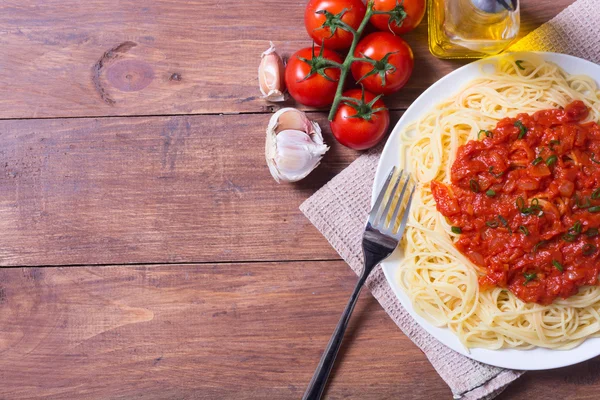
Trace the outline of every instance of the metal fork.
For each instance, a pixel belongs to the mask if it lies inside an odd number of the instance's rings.
[[[303,400],[319,400],[326,386],[327,380],[342,342],[347,326],[363,285],[374,268],[394,251],[399,243],[404,233],[415,188],[414,183],[411,190],[407,190],[411,181],[409,173],[404,176],[404,171],[400,172],[394,181],[392,190],[384,206],[384,199],[390,187],[396,168],[394,167],[389,174],[369,215],[362,241],[364,257],[364,268],[359,278],[355,288],[343,313],[304,395]],[[398,230],[394,231],[395,226],[402,207],[406,200],[405,196],[409,196],[401,217],[401,221]],[[393,214],[388,224],[387,218],[395,198],[398,198]],[[404,185],[400,184],[404,177]]]

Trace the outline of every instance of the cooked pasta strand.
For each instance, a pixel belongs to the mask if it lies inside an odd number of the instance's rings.
[[[480,130],[491,129],[503,118],[550,108],[563,107],[574,100],[582,100],[590,109],[589,120],[600,121],[600,91],[591,77],[569,75],[553,64],[533,54],[525,57],[522,71],[510,57],[505,57],[496,62],[485,63],[484,70],[494,70],[473,81],[458,94],[438,105],[419,120],[409,125],[401,134],[401,164],[411,170],[418,183],[403,244],[405,256],[398,269],[398,281],[411,300],[416,312],[438,326],[446,326],[457,335],[466,347],[479,347],[491,349],[543,347],[557,349],[569,349],[578,345],[586,338],[600,335],[600,286],[586,287],[570,298],[558,300],[547,306],[523,302],[508,290],[497,288],[486,291],[479,291],[478,278],[482,272],[453,246],[454,235],[447,220],[438,212],[429,185],[430,180],[449,182],[451,166],[458,148],[467,141],[476,139]]]

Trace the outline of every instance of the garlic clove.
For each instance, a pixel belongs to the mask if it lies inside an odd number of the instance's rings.
[[[262,54],[258,72],[259,87],[264,99],[274,102],[280,102],[285,100],[285,83],[284,78],[285,68],[282,59],[276,52],[273,43],[271,42],[271,47]]]
[[[318,124],[309,120],[303,112],[292,108],[286,108],[279,111],[272,116],[267,129],[266,147],[265,151],[267,164],[272,175],[277,182],[295,182],[304,178],[318,166],[323,156],[330,148],[324,144],[321,130]]]
[[[268,129],[273,129],[276,134],[284,130],[300,130],[310,134],[314,131],[313,124],[307,117],[305,113],[294,108],[284,108],[279,110],[271,117]],[[319,135],[320,133],[320,128],[316,128],[319,129]]]
[[[280,176],[282,180],[291,182],[301,180],[319,165],[321,158],[327,150],[326,146],[315,144],[305,132],[294,130],[285,130],[276,135],[278,152],[275,156],[275,164]]]

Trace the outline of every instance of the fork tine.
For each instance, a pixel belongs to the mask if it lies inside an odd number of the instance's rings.
[[[396,169],[395,165],[391,170],[379,193],[378,197],[371,210],[369,215],[368,222],[373,225],[375,221],[375,217],[376,217],[381,204],[389,186],[391,180],[395,172]]]
[[[391,206],[393,202],[399,186],[401,180],[404,172],[404,170],[402,170],[399,174],[395,181],[395,182],[382,214],[379,218],[378,222],[374,225],[378,225],[380,224],[384,226],[385,226],[385,224],[386,218],[389,213]]]
[[[393,236],[397,239],[400,240],[402,237],[404,233],[406,227],[409,214],[416,186],[417,185],[413,185],[412,190],[411,190],[407,204],[403,214],[401,223],[397,233]]]
[[[394,229],[396,221],[402,205],[404,201],[404,196],[407,188],[410,181],[410,174],[407,174],[406,180],[403,186],[400,194],[398,197],[398,201],[396,205],[391,219],[389,228],[392,233]]]

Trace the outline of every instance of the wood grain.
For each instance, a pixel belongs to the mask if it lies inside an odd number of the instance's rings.
[[[152,399],[300,399],[357,278],[342,261],[226,264],[94,267],[6,268],[0,270],[0,399],[74,399],[129,399],[135,397]],[[451,399],[450,391],[415,345],[403,335],[368,292],[362,292],[326,396],[330,399]],[[600,360],[595,359],[572,367],[543,372],[530,372],[509,387],[499,400],[558,399],[596,399],[600,382]]]
[[[50,0],[38,3],[8,0],[0,3],[0,118],[39,118],[54,117],[264,112],[280,106],[268,104],[261,99],[257,87],[257,67],[261,54],[273,40],[284,56],[311,44],[303,26],[304,0],[232,0],[225,3],[202,1],[155,0],[142,2],[131,0],[98,0],[82,2],[78,0]],[[431,84],[464,62],[440,61],[429,54],[427,43],[426,22],[405,37],[415,52],[416,70],[408,85],[399,93],[387,99],[387,105],[393,109],[403,109]],[[522,1],[522,35],[554,16],[574,0],[556,0],[552,2]]]
[[[598,399],[598,393],[600,386],[600,358],[594,358],[594,359],[569,367],[548,371],[532,371],[527,373],[514,384],[510,385],[504,393],[498,397],[498,400],[516,400],[549,399],[586,400]]]
[[[264,159],[264,137],[269,115],[222,116],[193,116],[126,118],[27,120],[0,120],[0,160],[0,265],[61,265],[271,260],[339,259],[338,255],[300,212],[297,206],[355,159],[357,153],[337,144],[330,134],[324,115],[313,115],[323,124],[326,142],[333,146],[316,172],[298,184],[277,184],[270,175]],[[393,113],[393,121],[400,115]]]
[[[333,147],[317,173],[298,185],[275,185],[262,161],[264,130],[271,111],[282,105],[270,105],[258,98],[256,70],[260,54],[272,39],[285,56],[310,43],[302,25],[304,1],[268,0],[219,2],[163,0],[21,1],[7,0],[0,3],[0,118],[58,118],[50,120],[0,121],[0,266],[172,263],[168,265],[0,268],[0,399],[42,398],[131,399],[299,399],[356,280],[343,261],[309,261],[340,258],[299,212],[297,206],[358,155],[336,144],[327,132],[326,139]],[[358,305],[326,397],[331,399],[451,399],[451,393],[421,352],[401,332],[367,292]],[[531,372],[509,387],[498,399],[597,399],[600,386],[600,361],[596,359],[556,371]],[[389,107],[400,111],[435,81],[463,63],[435,59],[428,54],[425,23],[405,38],[414,50],[418,66],[406,89],[386,100]],[[573,0],[522,1],[522,36],[561,11]],[[121,116],[215,114],[198,116],[125,118]],[[61,117],[114,116],[110,118],[61,119]],[[320,122],[324,122],[323,113],[313,113]]]
[[[343,262],[279,263],[144,266],[126,267],[17,268],[0,270],[0,398],[105,399],[281,399],[300,399],[357,278]],[[365,292],[358,304],[328,392],[330,399],[353,398],[372,399],[399,398],[408,399],[451,398],[450,391],[415,345],[401,333],[369,293]]]

